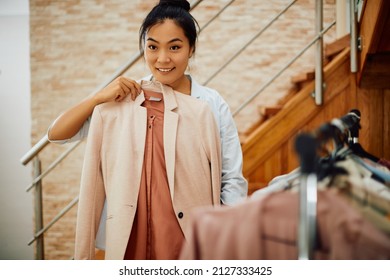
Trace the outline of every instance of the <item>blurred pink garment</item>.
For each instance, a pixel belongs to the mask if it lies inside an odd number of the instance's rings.
[[[298,255],[297,243],[298,213],[298,193],[290,191],[275,192],[255,199],[250,199],[239,205],[232,207],[220,207],[216,209],[206,208],[198,209],[191,222],[192,231],[185,244],[181,253],[180,259],[225,260],[265,259],[272,260],[296,260]],[[315,259],[343,259],[347,260],[360,259],[390,259],[390,237],[382,232],[360,214],[356,209],[349,205],[347,200],[333,188],[318,192],[316,248],[314,256]]]

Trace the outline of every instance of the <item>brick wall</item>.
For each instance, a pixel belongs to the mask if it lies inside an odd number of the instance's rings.
[[[48,127],[58,114],[95,90],[110,78],[112,74],[138,52],[138,29],[144,17],[156,1],[130,0],[74,0],[64,1],[30,0],[31,64],[32,144],[36,143],[45,133]],[[211,81],[208,85],[218,90],[226,100],[233,111],[244,101],[256,92],[314,37],[314,0],[300,0],[274,24],[258,38],[236,59]],[[254,0],[237,0],[232,3],[216,21],[203,30],[199,38],[196,55],[191,63],[189,71],[201,84],[232,56],[291,1],[285,0],[262,1]],[[44,218],[45,225],[78,194],[84,146],[83,142],[65,161],[61,163],[43,180]],[[255,100],[252,105],[236,116],[235,120],[241,132],[258,118],[256,110],[258,104],[271,105],[276,104],[291,87],[290,77],[303,69],[314,68],[314,58],[312,47],[292,68],[282,75]],[[73,254],[75,224],[77,207],[75,207],[45,234],[45,259],[70,259]],[[221,8],[230,1],[224,0],[204,0],[192,13],[202,27]],[[40,156],[44,169],[71,145],[51,145],[45,148]],[[335,19],[334,1],[324,1],[324,22],[325,26]],[[141,60],[125,75],[137,79],[148,73],[145,65]],[[334,40],[335,27],[324,37],[326,43]]]

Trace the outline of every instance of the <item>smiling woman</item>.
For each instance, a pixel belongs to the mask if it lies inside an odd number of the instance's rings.
[[[48,137],[52,142],[64,143],[81,139],[88,136],[81,183],[76,234],[75,259],[93,259],[95,255],[95,241],[99,225],[102,233],[106,259],[177,259],[188,231],[187,222],[194,208],[207,205],[233,205],[247,197],[247,183],[242,174],[242,153],[237,131],[229,107],[217,91],[200,85],[190,76],[185,74],[189,60],[194,55],[197,36],[197,21],[189,14],[190,4],[184,0],[162,0],[149,13],[140,28],[139,44],[151,73],[148,77],[136,81],[122,76],[117,78],[102,90],[80,102],[59,116],[49,129]]]

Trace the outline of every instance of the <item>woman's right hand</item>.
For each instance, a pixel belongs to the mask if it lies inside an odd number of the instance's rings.
[[[135,100],[137,96],[141,93],[141,86],[135,81],[131,79],[126,78],[122,76],[119,76],[104,88],[95,94],[94,97],[97,104],[114,101],[119,102],[123,100],[126,96],[130,94],[132,100]]]
[[[89,96],[64,112],[54,121],[48,132],[48,139],[52,140],[68,140],[81,130],[81,128],[92,113],[96,105],[107,102],[114,101],[121,102],[129,93],[134,101],[141,91],[141,86],[136,81],[120,76],[110,83],[105,88],[94,94]]]

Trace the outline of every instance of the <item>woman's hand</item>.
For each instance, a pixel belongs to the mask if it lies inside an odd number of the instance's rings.
[[[69,139],[75,135],[80,130],[84,123],[92,113],[96,105],[107,102],[114,101],[121,102],[129,93],[133,101],[141,93],[141,86],[133,80],[121,76],[117,78],[108,85],[105,88],[94,94],[89,96],[64,112],[54,121],[48,132],[48,138],[51,140],[64,140]]]
[[[141,87],[136,81],[120,76],[114,80],[104,88],[95,94],[94,98],[95,98],[97,104],[114,101],[119,102],[123,100],[126,96],[130,94],[132,100],[135,100],[137,96],[141,93]]]

